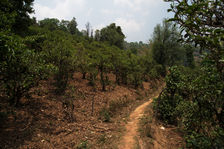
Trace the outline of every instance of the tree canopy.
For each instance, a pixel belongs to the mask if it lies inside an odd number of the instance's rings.
[[[123,49],[124,45],[123,46],[124,42],[125,35],[124,35],[120,26],[116,26],[116,25],[117,24],[113,23],[108,26],[102,29],[101,28],[100,35],[100,41],[108,42],[110,45],[114,45],[122,49]]]

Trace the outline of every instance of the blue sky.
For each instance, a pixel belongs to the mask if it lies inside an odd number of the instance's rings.
[[[163,18],[172,17],[172,14],[168,13],[167,10],[169,7],[169,3],[167,3],[162,0],[35,0],[34,3],[35,14],[33,15],[39,20],[46,18],[55,18],[67,20],[71,20],[74,16],[78,24],[78,27],[80,30],[85,29],[85,23],[89,22],[94,30],[99,29],[113,23],[120,26],[126,37],[125,41],[126,40],[130,42],[139,41],[147,42],[151,37],[154,28],[157,24],[162,22]]]

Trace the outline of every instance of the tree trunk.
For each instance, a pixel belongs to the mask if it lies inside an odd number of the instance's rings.
[[[86,79],[86,72],[85,72],[83,73],[82,74],[82,79]]]
[[[102,86],[102,91],[106,91],[105,83],[103,71],[103,67],[100,68],[101,84]]]

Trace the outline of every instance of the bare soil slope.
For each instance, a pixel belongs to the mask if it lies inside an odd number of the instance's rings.
[[[88,147],[92,149],[97,148],[116,148],[123,131],[123,126],[130,112],[138,105],[144,102],[144,96],[148,96],[151,91],[149,83],[144,83],[144,89],[140,89],[136,90],[131,87],[123,86],[118,86],[114,84],[115,80],[114,76],[109,76],[112,83],[108,86],[106,92],[102,92],[100,84],[98,81],[95,89],[88,84],[88,80],[83,80],[81,73],[76,73],[70,82],[68,89],[64,95],[54,95],[54,88],[51,80],[42,82],[40,86],[32,90],[32,96],[30,99],[22,98],[23,105],[18,108],[11,107],[5,101],[3,96],[0,96],[0,112],[7,113],[8,117],[0,122],[0,148],[7,149],[13,148],[25,149],[29,148],[36,149],[48,149],[79,148],[83,148]],[[113,103],[113,107],[119,106],[119,108],[110,113],[110,122],[104,122],[104,115],[100,114],[104,109],[108,109]],[[69,101],[69,103],[74,105],[73,111],[69,105],[65,106],[65,101]],[[92,114],[92,102],[94,98],[94,108]]]

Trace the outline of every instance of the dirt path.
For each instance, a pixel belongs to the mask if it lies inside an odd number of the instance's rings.
[[[141,143],[139,143],[138,138],[139,134],[138,133],[138,127],[139,119],[143,116],[145,108],[152,102],[152,99],[151,99],[147,102],[146,102],[135,109],[130,115],[130,119],[128,123],[127,123],[125,127],[126,127],[126,132],[122,139],[121,140],[119,147],[119,149],[131,149],[136,148],[136,145],[138,145],[138,142],[141,148]]]

